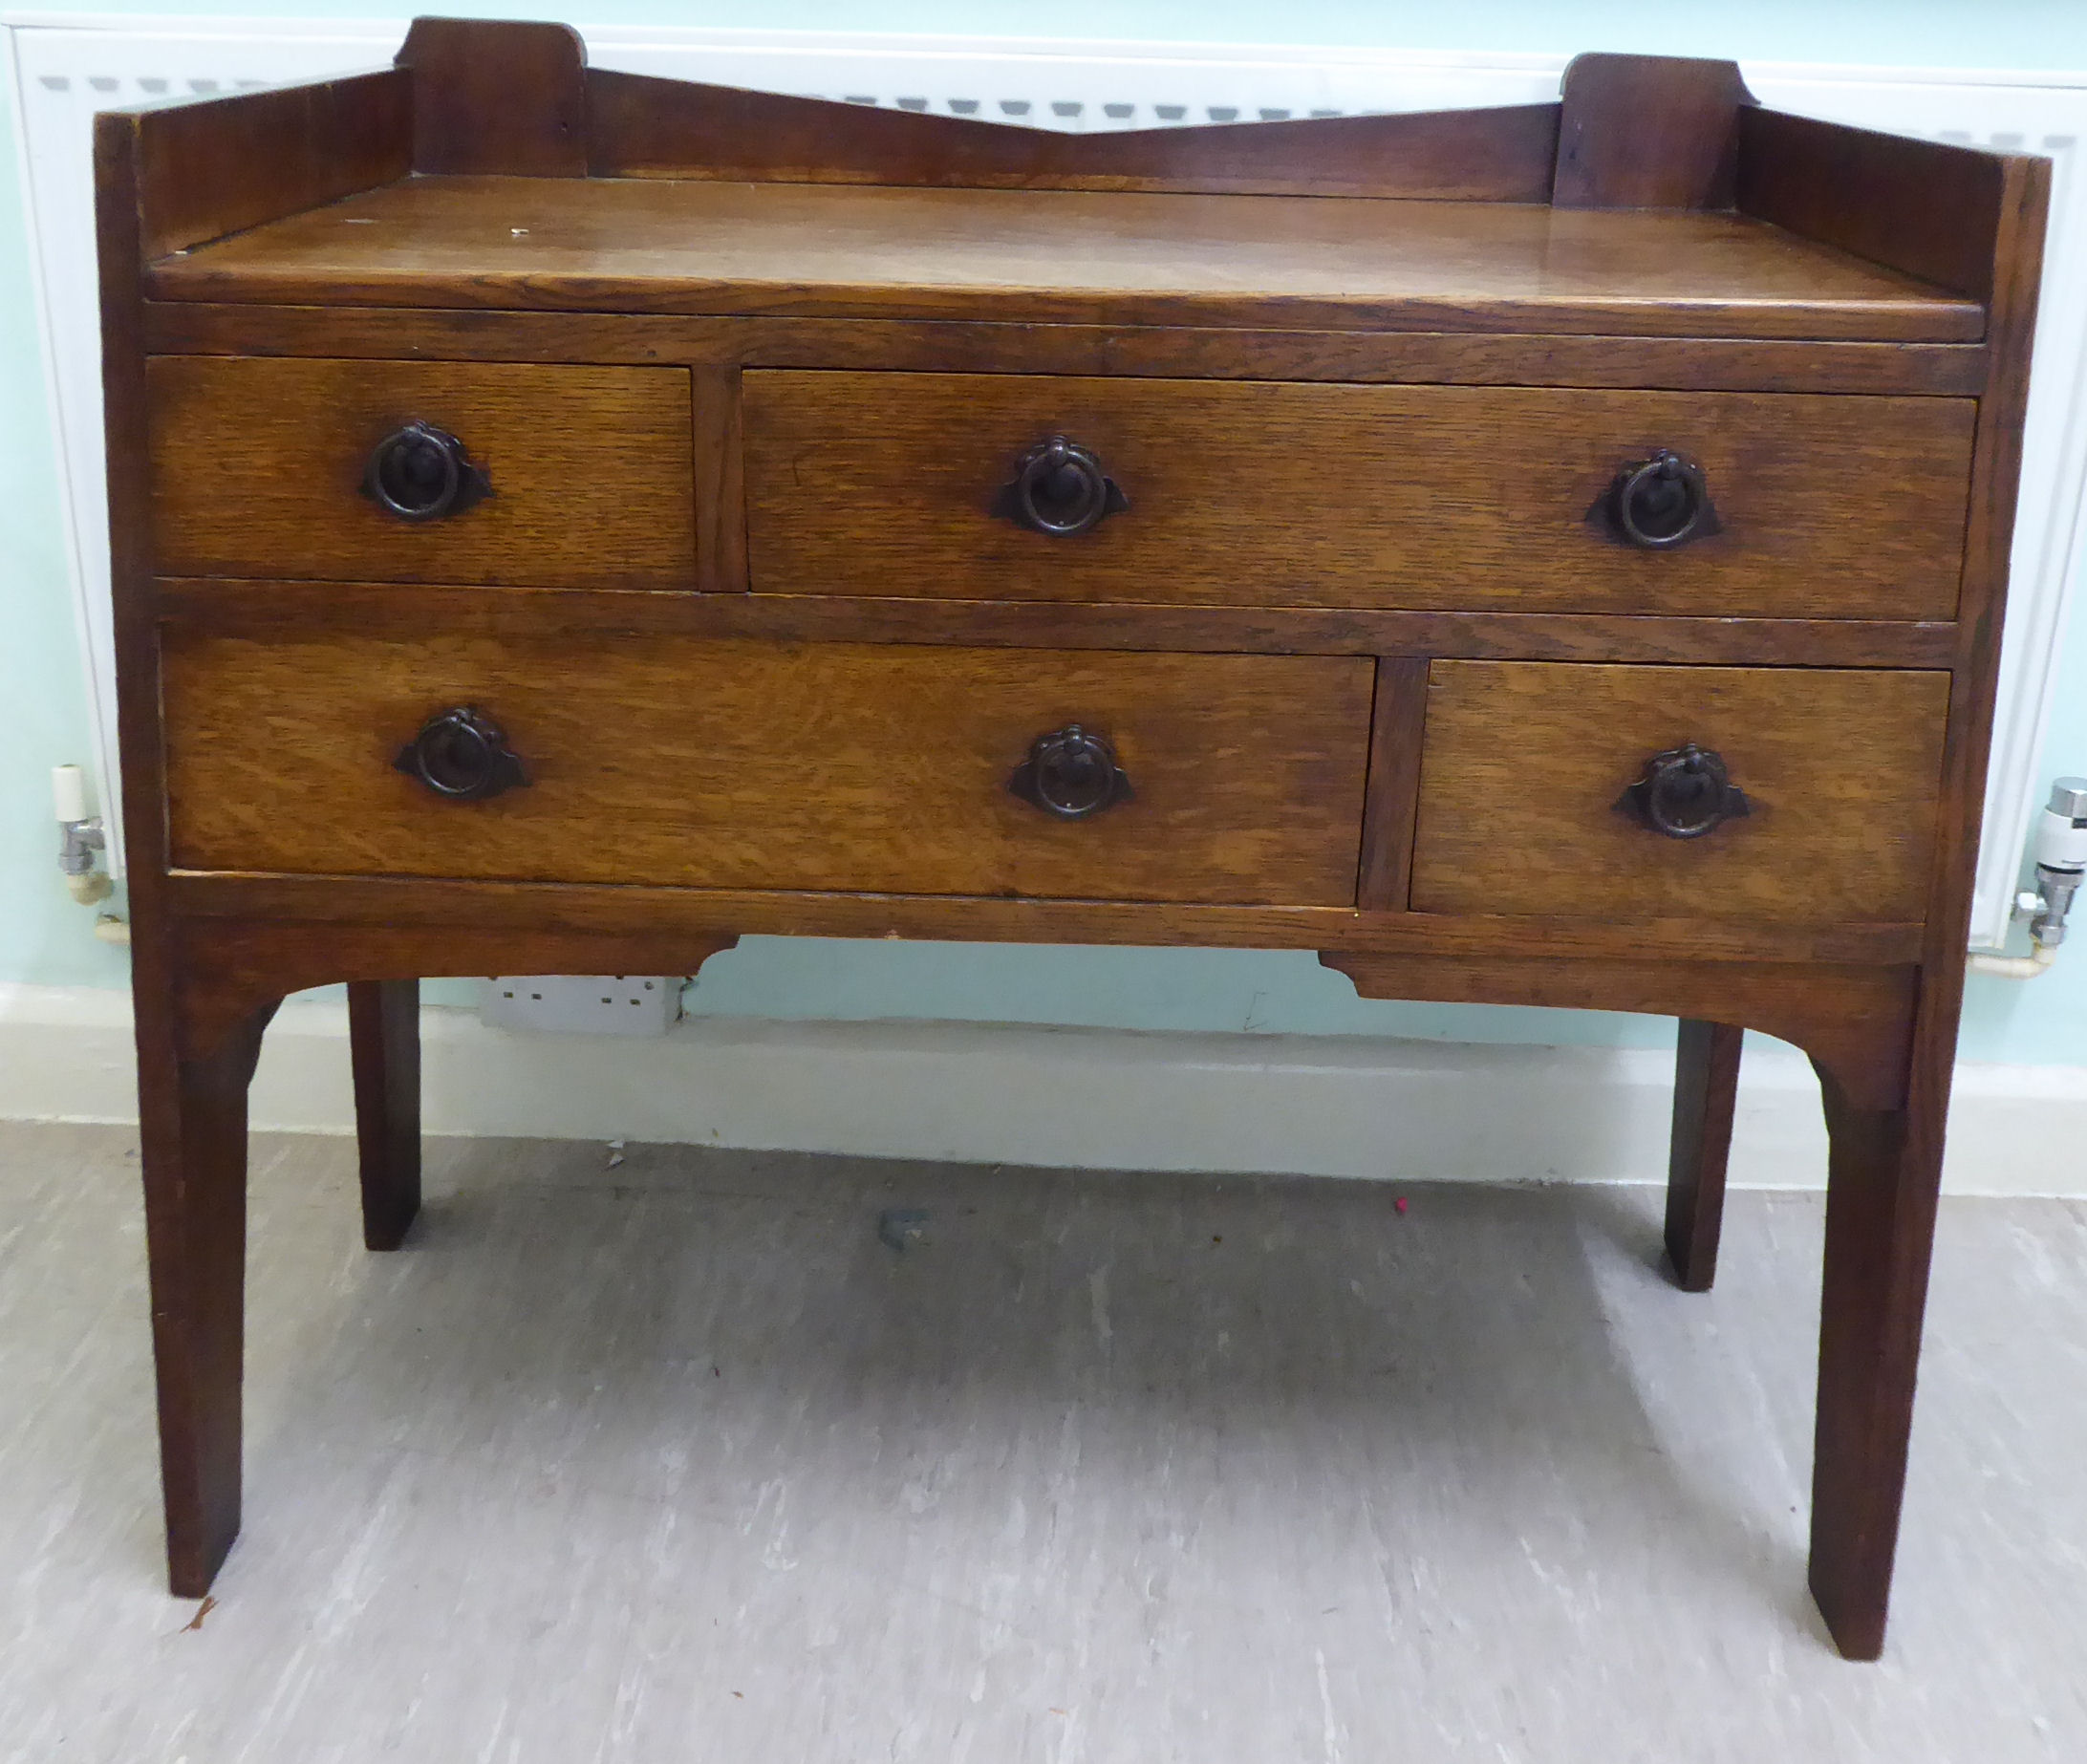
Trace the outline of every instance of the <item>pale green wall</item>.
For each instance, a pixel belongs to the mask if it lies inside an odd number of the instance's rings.
[[[72,903],[55,868],[56,830],[50,807],[49,767],[66,762],[88,763],[91,755],[85,676],[68,582],[58,483],[26,252],[26,227],[10,90],[0,91],[0,982],[127,984],[127,958],[92,936],[94,911]]]
[[[1557,54],[1591,49],[1947,67],[2087,68],[2087,0],[1772,0],[1712,8],[1648,8],[1640,0],[1494,0],[1482,9],[1351,0],[1199,0],[1194,5],[1134,0],[1075,13],[1007,0],[896,0],[876,9],[809,0],[700,8],[638,0],[552,8],[447,2],[432,11],[615,23],[940,31],[1030,36],[1059,21],[1069,34],[1129,38],[1502,50]],[[1422,1035],[1466,1039],[1651,1042],[1671,1034],[1651,1021],[1574,1014],[1366,1003],[1308,956],[1257,952],[1129,951],[753,941],[709,964],[692,1001],[698,1009],[800,1017],[937,1017],[1153,1027]],[[0,129],[0,982],[123,984],[125,957],[92,938],[93,911],[71,904],[53,866],[46,768],[87,754],[83,684],[65,577],[41,373],[36,356],[11,117]],[[2087,936],[2079,952],[2033,985],[1972,979],[1963,1049],[1969,1059],[2087,1065]],[[2045,771],[2087,771],[2087,594],[2073,622]],[[399,16],[400,10],[332,0],[285,7],[210,0],[122,0],[108,11]]]

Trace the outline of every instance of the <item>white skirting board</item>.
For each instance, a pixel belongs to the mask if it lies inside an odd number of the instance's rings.
[[[1670,1109],[1671,1056],[1660,1051],[1467,1044],[1373,1039],[1152,1033],[944,1022],[798,1022],[693,1018],[660,1040],[517,1035],[485,1029],[471,1012],[433,1006],[423,1012],[424,1129],[431,1134],[631,1140],[1047,1167],[1318,1174],[1394,1180],[1663,1182]],[[1959,1194],[2087,1195],[2087,1068],[1965,1065],[1957,1074],[1945,1188]],[[137,1118],[128,998],[102,990],[0,986],[0,1118],[129,1122]],[[1825,1145],[1816,1084],[1800,1055],[1758,1041],[1746,1053],[1731,1170],[1737,1186],[1807,1188],[1823,1182]],[[335,1133],[354,1129],[344,1005],[302,1000],[286,1007],[269,1031],[251,1102],[254,1128]]]

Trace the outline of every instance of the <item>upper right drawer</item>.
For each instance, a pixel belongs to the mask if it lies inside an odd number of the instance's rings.
[[[1971,399],[1830,395],[1658,392],[764,370],[743,376],[746,510],[752,588],[765,592],[1208,604],[1948,620],[1957,604],[1976,407]]]

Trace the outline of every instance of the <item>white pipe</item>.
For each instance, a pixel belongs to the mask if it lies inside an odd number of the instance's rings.
[[[2055,960],[2059,945],[2035,944],[2032,954],[2025,957],[2010,957],[1981,953],[1972,954],[1969,958],[1969,972],[2008,979],[2032,979],[2047,972]]]

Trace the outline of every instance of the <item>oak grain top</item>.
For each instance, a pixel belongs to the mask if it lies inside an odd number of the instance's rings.
[[[157,261],[147,271],[147,294],[162,299],[284,304],[1107,322],[1953,342],[1980,338],[1986,319],[1980,304],[1742,215],[1719,212],[1558,210],[1544,204],[1298,197],[911,188],[600,179],[414,177]]]

